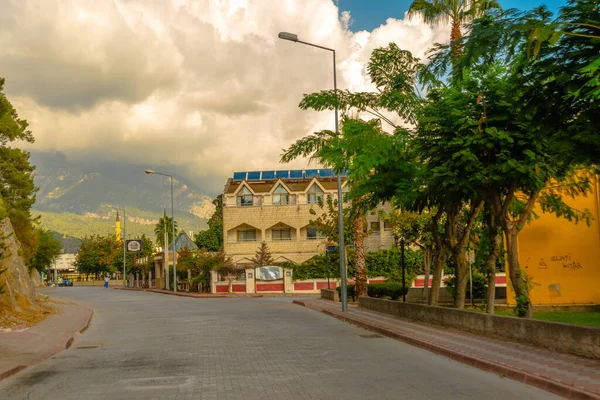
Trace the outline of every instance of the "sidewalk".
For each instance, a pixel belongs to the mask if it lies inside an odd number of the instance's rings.
[[[547,390],[570,399],[600,399],[600,361],[582,358],[529,346],[417,322],[369,310],[361,309],[356,306],[350,306],[347,313],[341,313],[341,303],[320,299],[313,300],[295,300],[296,303],[357,325],[445,356],[460,362]]]
[[[88,327],[91,321],[93,311],[83,306],[71,303],[62,303],[57,305],[60,313],[49,317],[40,323],[30,328],[19,331],[13,331],[0,333],[0,381],[27,367],[38,363],[71,346],[76,332],[83,333]]]

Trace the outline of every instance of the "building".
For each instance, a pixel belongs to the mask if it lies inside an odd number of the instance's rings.
[[[573,199],[564,198],[571,207],[580,210],[589,210],[593,218],[589,226],[583,221],[576,224],[548,213],[543,213],[538,205],[533,211],[540,217],[532,221],[524,227],[518,238],[520,268],[531,278],[533,285],[530,296],[533,305],[578,304],[600,303],[600,290],[598,286],[600,282],[600,228],[599,195],[597,177],[594,177],[593,190],[588,196],[578,196]],[[514,292],[508,284],[507,301],[510,305],[516,303]]]
[[[267,243],[276,263],[290,262],[301,263],[318,254],[323,254],[327,244],[324,236],[309,223],[317,217],[311,213],[311,209],[320,214],[319,199],[325,200],[328,195],[337,200],[337,178],[331,169],[237,172],[227,182],[224,192],[223,224],[224,228],[224,249],[226,256],[231,257],[233,262],[239,264],[248,264],[262,241]],[[389,247],[394,243],[390,227],[377,215],[368,215],[367,222],[373,233],[367,240],[367,250],[376,250]],[[347,191],[345,173],[343,179],[343,190]]]

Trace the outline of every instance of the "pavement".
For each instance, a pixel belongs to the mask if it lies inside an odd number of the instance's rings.
[[[579,399],[600,399],[600,361],[555,352],[531,346],[478,335],[414,321],[353,306],[350,306],[347,313],[341,313],[341,303],[320,299],[313,300],[297,300],[293,302],[351,323],[406,342],[475,367],[500,374],[508,378],[536,386],[568,398]]]
[[[54,300],[62,301],[57,306],[59,313],[50,316],[40,323],[32,327],[9,331],[0,333],[0,381],[32,365],[37,364],[61,351],[70,347],[77,335],[85,331],[89,325],[93,314],[92,309],[56,298]]]
[[[94,310],[94,319],[88,330],[77,338],[71,347],[0,382],[1,400],[24,399],[112,399],[229,399],[399,399],[555,399],[559,397],[535,387],[460,363],[443,356],[338,320],[292,303],[293,298],[210,298],[202,299],[163,295],[151,292],[72,287],[52,289],[48,294],[58,294]]]

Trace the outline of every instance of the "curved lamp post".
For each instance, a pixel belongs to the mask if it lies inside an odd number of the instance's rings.
[[[173,258],[173,274],[174,292],[177,292],[177,264],[175,244],[174,217],[173,184],[173,179],[172,175],[162,173],[152,170],[146,170],[145,173],[150,175],[151,174],[162,175],[170,178],[171,190],[171,197],[172,219],[172,244],[173,250],[172,248]],[[165,260],[166,265],[168,265],[168,260]],[[167,246],[166,242],[164,246]]]
[[[341,294],[342,312],[347,312],[348,307],[347,300],[347,288],[345,262],[345,249],[344,232],[343,209],[343,196],[341,178],[341,171],[337,171],[338,210],[338,222],[339,240],[340,262]],[[337,95],[336,60],[336,53],[334,49],[329,48],[299,40],[297,35],[289,32],[280,32],[277,36],[281,39],[303,44],[332,52],[333,56],[333,66],[334,88],[334,92],[336,96],[335,109],[335,127],[336,135],[339,135],[338,108]]]

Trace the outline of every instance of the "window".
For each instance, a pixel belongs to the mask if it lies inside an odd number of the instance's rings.
[[[322,200],[324,192],[321,189],[317,184],[313,184],[313,186],[309,189],[308,194],[308,203],[311,204],[315,204],[319,203],[319,200]]]
[[[291,230],[292,229],[289,228],[285,229],[276,229],[272,230],[272,240],[274,241],[278,241],[291,240]]]
[[[384,230],[389,231],[393,230],[393,227],[391,222],[386,220],[384,222]]]
[[[370,225],[370,229],[374,232],[379,232],[380,230],[380,222],[378,221],[374,222],[371,222]]]
[[[244,187],[237,195],[237,206],[252,206],[253,204],[253,196],[251,192],[249,191],[247,187]]]
[[[317,229],[312,227],[308,227],[307,230],[307,239],[310,240],[314,240],[323,239],[324,237],[321,232],[317,231]]]
[[[238,231],[237,234],[238,242],[241,242],[256,241],[256,230],[241,230],[243,231]]]
[[[289,194],[285,188],[281,185],[279,185],[276,189],[273,194],[273,199],[272,203],[275,205],[282,205],[289,204]]]

